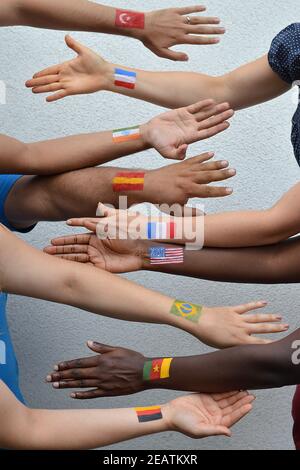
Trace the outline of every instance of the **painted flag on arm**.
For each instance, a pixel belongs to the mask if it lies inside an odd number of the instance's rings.
[[[140,137],[140,133],[139,126],[133,126],[133,127],[117,129],[113,131],[113,142],[116,143],[121,143],[139,139]]]
[[[170,368],[173,358],[159,358],[161,359],[157,359],[146,361],[144,365],[143,372],[143,380],[148,381],[156,380],[165,379],[170,377]]]
[[[116,12],[115,25],[119,27],[127,28],[144,29],[145,25],[145,15],[144,13],[128,10],[117,9]]]
[[[113,191],[115,192],[138,191],[142,191],[144,188],[144,182],[145,172],[120,172],[113,178]]]
[[[157,247],[153,247],[155,248],[150,248],[149,252],[150,264],[153,265],[178,264],[184,263],[184,248],[173,248]]]
[[[136,80],[137,75],[136,72],[132,72],[127,70],[116,68],[115,70],[114,77],[115,81],[114,82],[115,86],[126,87],[124,88],[133,89],[135,88]]]
[[[148,224],[147,231],[148,239],[161,240],[170,240],[175,239],[176,233],[176,224],[173,222],[161,222],[163,223],[155,222],[149,222]]]
[[[151,407],[143,407],[135,408],[135,411],[137,415],[138,419],[140,423],[145,422],[162,419],[163,418],[160,406],[153,406]]]

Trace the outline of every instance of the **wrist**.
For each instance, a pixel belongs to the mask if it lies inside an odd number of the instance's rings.
[[[174,424],[174,411],[171,402],[161,405],[161,410],[163,418],[164,424],[166,431],[172,431],[176,430],[176,426]]]
[[[107,62],[106,63],[104,68],[105,69],[101,71],[101,78],[104,84],[102,90],[114,92],[115,90],[114,84],[115,80],[115,70],[118,66],[114,64]]]
[[[150,128],[149,123],[144,124],[140,125],[140,134],[145,150],[150,149],[154,146],[153,145],[151,141]]]

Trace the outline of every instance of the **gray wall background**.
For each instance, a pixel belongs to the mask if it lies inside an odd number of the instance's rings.
[[[53,408],[92,407],[123,407],[161,402],[174,397],[177,393],[156,391],[136,396],[81,403],[70,400],[66,392],[56,392],[42,381],[57,361],[87,354],[85,340],[92,339],[136,349],[146,354],[179,355],[201,354],[209,350],[187,334],[165,327],[124,323],[87,314],[75,309],[39,301],[11,296],[9,304],[9,319],[21,370],[21,382],[26,399],[31,406]],[[8,83],[8,105],[1,107],[1,132],[29,141],[111,128],[148,119],[162,110],[154,106],[112,94],[100,93],[84,97],[74,97],[52,105],[44,103],[44,97],[33,96],[22,85],[35,71],[67,59],[73,55],[64,46],[64,33],[26,28],[2,28],[0,32],[1,56],[1,79]],[[195,145],[190,150],[191,156],[213,148],[220,158],[228,159],[239,173],[233,182],[235,193],[231,198],[206,202],[206,210],[215,211],[251,208],[267,208],[298,180],[299,169],[294,159],[290,139],[290,120],[295,107],[295,93],[292,92],[268,104],[238,113],[229,131],[211,141]],[[182,46],[190,55],[190,63],[176,64],[156,58],[140,44],[129,39],[96,34],[74,33],[74,37],[94,49],[113,62],[155,70],[201,71],[211,74],[222,74],[267,52],[273,36],[290,23],[299,20],[300,6],[298,0],[254,0],[250,2],[233,0],[211,0],[207,3],[209,15],[220,15],[228,31],[220,46],[209,47]],[[258,392],[254,410],[250,416],[236,427],[232,439],[209,439],[196,442],[172,432],[141,439],[111,447],[118,449],[292,449],[290,408],[293,388],[280,391]],[[162,291],[170,295],[210,305],[228,305],[263,298],[270,300],[270,311],[283,313],[293,329],[298,327],[299,305],[298,286],[237,286],[137,272],[126,277],[150,288]],[[38,248],[45,246],[51,237],[70,232],[63,223],[53,224],[42,223],[25,239]],[[194,2],[169,0],[128,1],[114,0],[116,6],[147,10],[165,7],[190,5]],[[143,166],[154,168],[168,163],[150,151],[117,163],[121,165]],[[102,3],[111,4],[112,0],[103,0]]]

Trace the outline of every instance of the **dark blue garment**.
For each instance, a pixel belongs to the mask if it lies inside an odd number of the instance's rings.
[[[272,42],[269,54],[269,63],[274,72],[278,74],[280,78],[290,84],[299,81],[298,86],[300,85],[300,23],[296,23],[289,26],[279,33]],[[293,117],[292,124],[292,140],[295,156],[300,167],[300,101],[296,112]]]
[[[24,403],[24,401],[19,386],[19,375],[18,366],[13,346],[8,327],[6,315],[6,311],[7,295],[3,294],[0,294],[0,378],[9,388],[20,401]],[[22,176],[18,175],[0,175],[0,223],[12,230],[15,230],[9,223],[5,214],[4,206],[9,193],[15,183]],[[33,228],[31,228],[23,231],[26,232]]]

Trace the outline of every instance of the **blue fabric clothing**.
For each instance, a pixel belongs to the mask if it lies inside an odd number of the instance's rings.
[[[296,83],[300,87],[300,23],[294,23],[289,26],[279,33],[272,42],[268,57],[269,59],[269,63],[274,72],[278,74],[280,78],[290,84]],[[292,124],[292,133],[291,137],[294,150],[295,156],[300,167],[300,99],[299,101],[298,107],[293,117]]]
[[[19,387],[19,373],[18,366],[7,322],[6,314],[7,294],[0,294],[0,378],[9,388],[20,401],[24,403],[23,397]],[[5,203],[9,193],[12,188],[21,175],[0,175],[0,223],[12,230],[16,230],[10,224],[5,214]],[[32,226],[28,229],[18,231],[27,232],[32,229]]]

